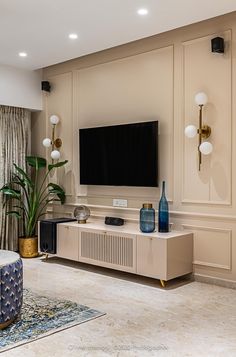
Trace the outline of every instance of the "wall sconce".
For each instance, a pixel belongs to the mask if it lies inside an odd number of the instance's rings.
[[[56,115],[52,115],[50,118],[50,122],[52,125],[52,138],[45,138],[42,143],[44,147],[52,147],[51,156],[51,157],[53,160],[57,160],[59,159],[61,155],[59,150],[56,149],[59,149],[62,145],[62,141],[60,138],[56,138],[55,140],[55,128],[57,124],[58,124],[60,120],[58,116]]]
[[[202,114],[203,106],[207,103],[208,99],[207,95],[203,92],[201,92],[196,94],[195,99],[196,104],[198,104],[199,108],[199,125],[198,129],[193,125],[188,125],[185,129],[185,133],[186,137],[191,138],[195,137],[198,133],[199,136],[198,141],[198,164],[199,162],[198,168],[200,172],[200,168],[202,161],[202,154],[207,155],[211,153],[213,149],[213,145],[210,142],[206,141],[202,142],[203,139],[207,139],[211,134],[211,129],[208,125],[204,125],[202,122]]]

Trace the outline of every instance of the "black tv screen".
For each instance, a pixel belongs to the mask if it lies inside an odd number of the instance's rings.
[[[128,186],[149,187],[158,187],[158,121],[151,121],[131,124],[79,129],[80,157],[80,184],[93,185]]]

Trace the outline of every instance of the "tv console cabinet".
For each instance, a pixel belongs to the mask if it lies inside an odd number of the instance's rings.
[[[79,224],[76,222],[58,223],[57,228],[57,256],[63,258],[113,269],[132,273],[153,278],[159,279],[162,285],[165,286],[165,282],[169,280],[192,272],[193,238],[193,234],[180,231],[174,231],[167,233],[142,233],[136,224],[126,224],[122,226],[109,226],[101,222],[91,220],[85,224]]]

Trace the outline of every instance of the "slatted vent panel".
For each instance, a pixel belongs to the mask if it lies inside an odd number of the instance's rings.
[[[81,232],[81,257],[88,258],[94,260],[127,267],[133,267],[133,239],[131,238],[108,234],[87,232]]]

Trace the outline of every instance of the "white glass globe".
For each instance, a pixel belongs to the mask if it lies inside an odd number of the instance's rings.
[[[213,145],[209,142],[204,142],[200,145],[199,149],[201,153],[205,155],[209,155],[213,150]]]
[[[193,125],[188,125],[185,129],[185,136],[189,138],[192,138],[196,136],[197,132],[197,128]]]
[[[52,115],[50,118],[50,120],[51,124],[55,125],[59,123],[60,120],[58,116],[56,115]]]
[[[43,146],[46,147],[50,147],[51,145],[51,139],[47,138],[45,138],[42,142]]]
[[[60,157],[61,156],[59,151],[57,150],[53,150],[51,153],[51,158],[55,160],[59,159]]]
[[[208,102],[208,98],[206,94],[204,92],[200,92],[195,95],[195,100],[196,104],[200,105],[204,105]]]
[[[86,223],[86,221],[89,217],[90,215],[90,211],[88,207],[83,205],[81,205],[77,206],[74,210],[74,216],[78,221],[78,223]]]

